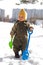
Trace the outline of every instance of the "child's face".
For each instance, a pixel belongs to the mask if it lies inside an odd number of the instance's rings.
[[[20,21],[24,21],[25,19],[23,15],[19,15],[18,20]]]

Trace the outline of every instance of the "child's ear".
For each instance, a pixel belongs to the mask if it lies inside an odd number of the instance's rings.
[[[19,21],[19,18],[18,19]]]

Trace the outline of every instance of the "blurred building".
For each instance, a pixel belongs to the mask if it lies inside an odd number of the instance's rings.
[[[0,9],[0,21],[4,21],[3,20],[5,16],[5,10],[4,9]]]
[[[12,13],[12,17],[13,21],[17,20],[18,18],[18,14],[20,10],[21,9],[16,8],[18,9],[13,9]]]
[[[10,19],[8,14],[4,19],[4,22],[9,22]]]

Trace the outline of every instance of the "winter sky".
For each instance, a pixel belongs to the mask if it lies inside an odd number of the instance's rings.
[[[0,1],[0,8],[7,10],[5,11],[5,15],[9,14],[11,18],[12,12],[11,14],[12,10],[12,9],[15,5],[15,3],[19,3],[19,0],[4,0]]]

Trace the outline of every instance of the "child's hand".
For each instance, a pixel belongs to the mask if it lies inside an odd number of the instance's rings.
[[[13,35],[10,31],[11,38],[13,38]]]
[[[32,32],[34,28],[32,27],[30,27],[30,31]]]

